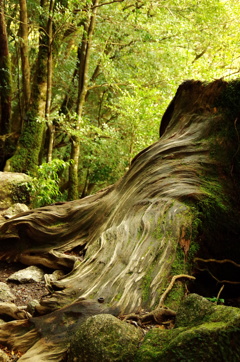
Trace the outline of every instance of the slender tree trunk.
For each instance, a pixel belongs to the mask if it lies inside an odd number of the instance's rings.
[[[77,118],[75,126],[75,133],[72,137],[72,141],[71,158],[74,162],[70,165],[69,172],[69,192],[68,196],[69,200],[73,200],[79,198],[78,191],[78,171],[79,167],[80,147],[80,136],[78,133],[81,128],[83,111],[87,92],[89,66],[89,62],[92,40],[94,29],[97,11],[98,0],[93,0],[92,3],[93,8],[89,14],[89,20],[85,23],[80,54],[80,58],[78,74],[78,91],[77,106],[76,110]]]
[[[49,135],[48,151],[47,160],[48,162],[52,161],[52,159],[54,140],[55,127],[53,124],[50,118],[51,106],[52,98],[52,94],[53,72],[53,21],[54,5],[55,1],[54,0],[50,0],[49,9],[49,15],[47,27],[48,43],[48,49],[47,72],[47,91],[46,98],[45,117],[47,122]]]
[[[9,54],[8,45],[8,40],[5,21],[4,10],[4,1],[0,0],[0,86],[1,90],[0,95],[0,134],[6,134],[10,131],[11,109],[11,100],[12,96],[11,83],[11,74]]]
[[[30,99],[31,95],[30,68],[29,60],[28,41],[28,31],[29,33],[28,21],[27,4],[26,0],[19,0],[20,10],[20,30],[21,44],[20,48],[21,52],[22,79],[23,93],[23,120],[26,116],[26,114],[29,108]]]

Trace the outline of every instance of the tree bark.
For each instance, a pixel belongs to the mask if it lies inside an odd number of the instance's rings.
[[[54,4],[54,0],[50,0],[49,9],[49,15],[47,27],[48,43],[48,48],[47,71],[47,92],[46,96],[45,117],[47,122],[49,135],[48,152],[47,161],[50,162],[52,161],[53,147],[54,143],[54,139],[55,127],[52,122],[50,118],[52,95],[53,71],[53,22]]]
[[[48,351],[52,358],[62,357],[67,350],[68,336],[66,325],[78,320],[78,313],[84,309],[89,314],[89,307],[92,314],[100,297],[105,311],[113,314],[134,312],[140,308],[151,310],[159,307],[163,300],[166,306],[175,309],[185,292],[185,282],[177,281],[174,288],[168,288],[169,294],[163,293],[171,281],[195,275],[195,285],[202,287],[212,279],[219,290],[219,284],[227,284],[232,288],[239,287],[238,269],[240,256],[239,189],[240,164],[239,159],[239,125],[240,103],[238,97],[240,86],[238,81],[227,83],[221,80],[208,84],[195,81],[183,82],[162,118],[159,141],[139,153],[133,160],[129,171],[114,185],[83,199],[33,210],[10,219],[0,228],[0,259],[19,261],[26,264],[41,264],[50,267],[51,262],[69,272],[62,280],[51,283],[54,293],[47,298],[43,298],[37,310],[42,317],[32,318],[30,326],[23,328],[23,322],[4,328],[0,335],[0,343],[6,343],[7,338],[12,332],[12,344],[22,341],[21,349],[29,348],[29,330],[33,335],[31,348],[26,354],[26,358],[38,352],[41,357]],[[47,342],[51,349],[51,353],[45,348]],[[208,280],[200,277],[207,272]],[[68,251],[75,252],[75,256],[70,256]],[[39,348],[44,339],[45,347]],[[217,296],[213,287],[210,292]],[[54,331],[54,338],[50,331],[52,327]],[[42,340],[37,334],[41,330]]]
[[[28,42],[28,31],[29,33],[28,21],[27,4],[26,0],[19,0],[20,10],[20,30],[21,44],[20,48],[21,52],[22,79],[23,93],[23,120],[26,116],[26,114],[28,110],[30,101],[31,94],[30,67],[29,61]]]
[[[11,96],[12,98],[11,89],[11,74],[9,54],[8,45],[8,40],[5,21],[4,8],[4,1],[0,0],[0,86],[1,90],[0,95],[0,134],[2,135],[6,134],[10,132],[11,108]]]
[[[42,147],[43,139],[45,132],[45,111],[46,103],[47,81],[47,70],[48,48],[48,38],[46,32],[46,24],[45,17],[41,16],[39,20],[39,47],[35,75],[34,73],[33,87],[31,91],[31,97],[29,107],[19,141],[17,149],[13,157],[8,160],[5,167],[5,171],[24,172],[34,171],[35,167],[39,164],[39,160]],[[41,0],[41,6],[44,12],[47,3],[45,0]]]

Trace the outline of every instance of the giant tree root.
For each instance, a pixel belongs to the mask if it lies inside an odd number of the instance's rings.
[[[10,317],[16,320],[27,319],[31,317],[31,315],[26,311],[22,308],[16,306],[14,303],[0,302],[0,313],[1,317],[4,316]]]
[[[36,355],[37,357],[37,361],[43,361],[45,362],[50,360],[61,361],[69,346],[70,340],[75,332],[84,321],[92,315],[109,313],[116,316],[119,314],[119,310],[115,308],[110,308],[100,303],[89,300],[81,300],[44,316],[15,321],[8,322],[2,325],[0,331],[0,343],[6,345],[13,350],[24,354],[18,361],[36,361]]]

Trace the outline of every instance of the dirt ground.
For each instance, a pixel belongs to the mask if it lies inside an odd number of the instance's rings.
[[[14,303],[18,306],[26,306],[30,301],[35,299],[40,300],[43,295],[47,295],[48,291],[45,287],[44,282],[38,283],[26,283],[22,284],[13,282],[7,282],[7,278],[18,270],[28,267],[18,263],[8,263],[5,261],[0,261],[0,282],[5,282],[10,288],[13,295],[14,293],[15,297]],[[4,351],[9,357],[9,361],[13,362],[17,361],[21,357],[21,353],[14,351],[10,350],[5,346],[0,345],[0,349]]]
[[[7,279],[10,275],[21,269],[28,267],[18,263],[8,263],[4,261],[0,261],[0,282],[4,282],[10,287],[12,294],[14,294],[16,298],[13,302],[18,306],[27,306],[28,302],[35,299],[40,300],[43,295],[47,295],[48,291],[45,286],[44,282],[38,283],[24,283],[22,284],[14,282],[8,282]]]

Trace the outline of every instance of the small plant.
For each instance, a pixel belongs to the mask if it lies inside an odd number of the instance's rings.
[[[211,298],[207,297],[206,299],[213,303],[218,304],[224,304],[225,300],[224,299],[220,299],[220,296],[223,290],[225,285],[223,284],[220,289],[217,295],[217,297],[213,297]]]
[[[36,168],[34,175],[31,182],[28,185],[30,191],[32,207],[40,207],[54,203],[58,201],[63,201],[63,195],[60,190],[59,186],[60,182],[60,174],[70,165],[71,161],[66,162],[59,159],[55,159],[48,163],[44,163]]]
[[[221,298],[220,300],[218,297],[213,297],[211,298],[207,297],[206,299],[213,303],[218,304],[224,304],[225,300]]]

